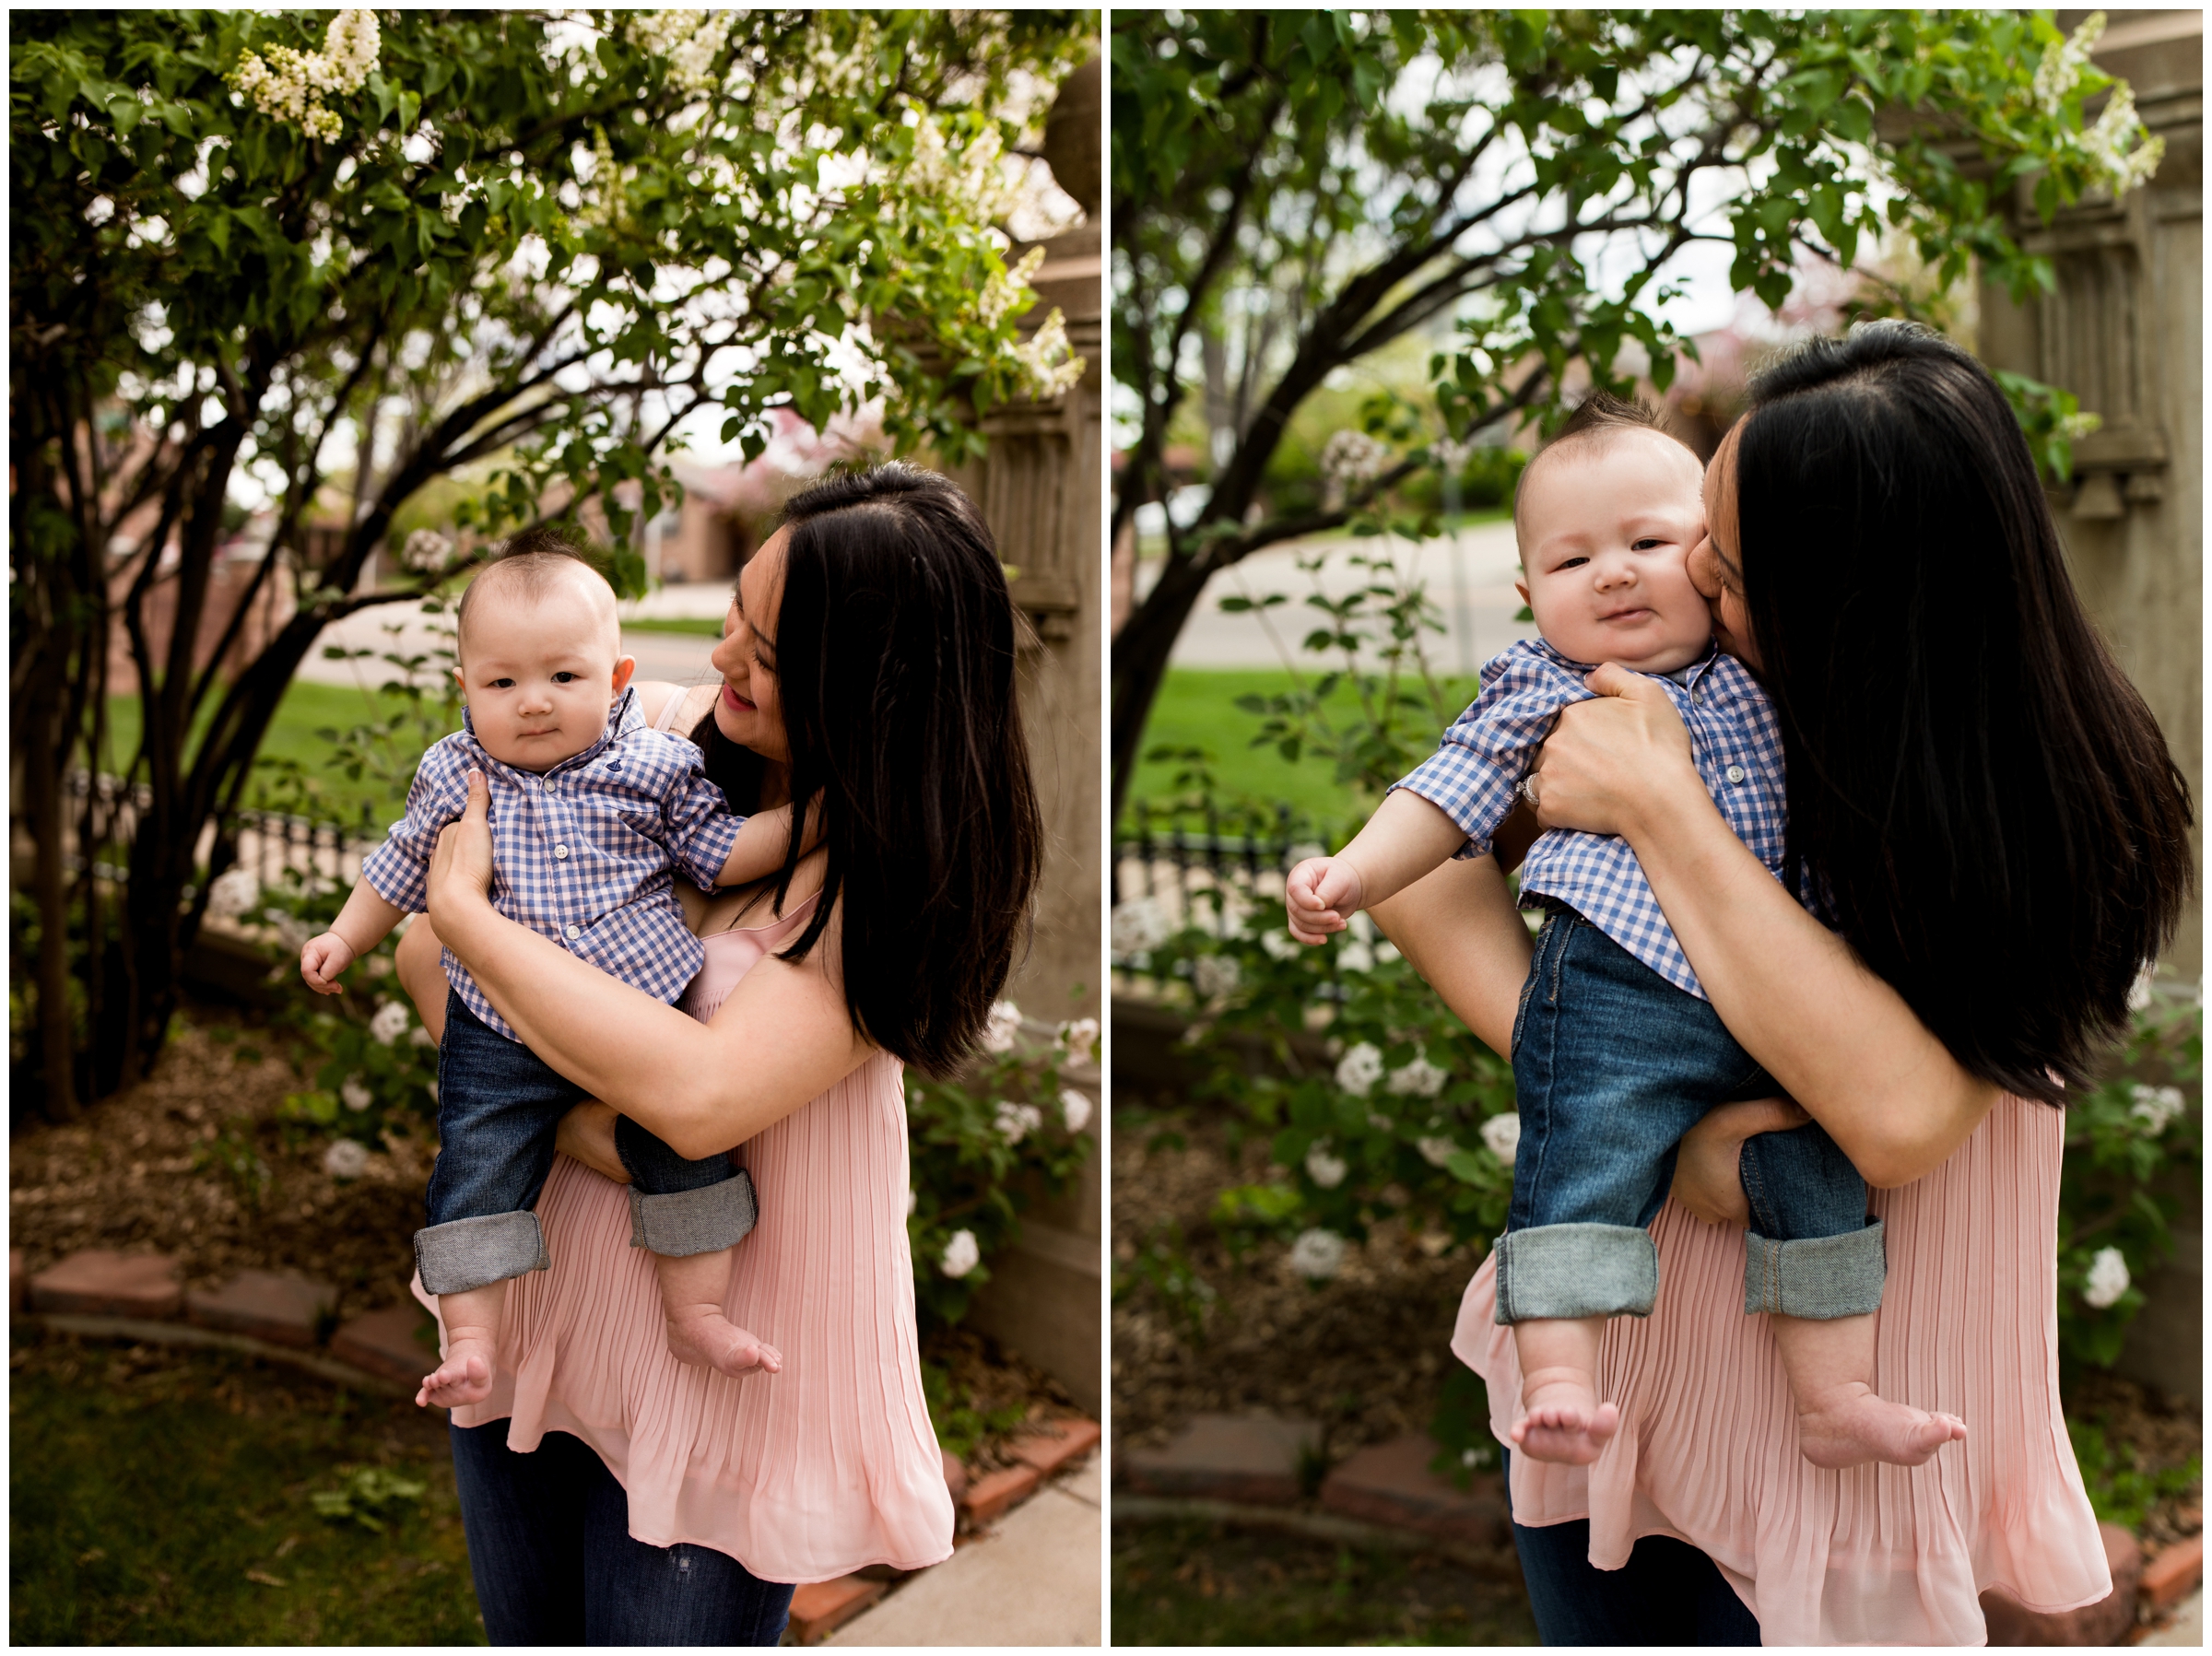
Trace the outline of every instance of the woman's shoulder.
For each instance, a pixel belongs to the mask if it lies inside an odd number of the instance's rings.
[[[715,685],[686,687],[666,681],[639,681],[634,687],[640,714],[649,727],[685,736],[711,709]]]

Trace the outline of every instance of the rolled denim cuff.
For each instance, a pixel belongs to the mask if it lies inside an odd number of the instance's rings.
[[[1521,1321],[1650,1314],[1658,1286],[1658,1255],[1649,1233],[1639,1227],[1578,1222],[1535,1227],[1508,1233],[1497,1239],[1496,1323],[1506,1326]]]
[[[424,1290],[438,1295],[467,1291],[550,1266],[542,1227],[535,1212],[520,1211],[463,1218],[428,1227],[415,1233],[414,1245]]]
[[[631,1245],[665,1257],[684,1257],[720,1251],[735,1245],[756,1226],[758,1212],[753,1185],[747,1171],[738,1169],[728,1180],[694,1190],[652,1195],[642,1194],[634,1183],[629,1187],[632,1226]]]
[[[1884,1227],[1880,1220],[1871,1220],[1860,1229],[1825,1238],[1775,1240],[1747,1231],[1745,1313],[1776,1313],[1811,1320],[1831,1320],[1869,1313],[1880,1307],[1886,1271]]]

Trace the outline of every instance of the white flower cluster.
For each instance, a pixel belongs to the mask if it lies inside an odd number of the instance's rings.
[[[1021,1022],[1021,1013],[1017,1004],[1006,999],[994,1004],[988,1015],[986,1027],[982,1038],[982,1043],[985,1050],[994,1053],[1004,1053],[1011,1051]]]
[[[257,876],[249,869],[234,867],[217,878],[208,890],[207,912],[220,917],[237,919],[249,913],[260,896],[261,888]]]
[[[1485,1145],[1502,1165],[1510,1169],[1513,1165],[1522,1127],[1516,1113],[1505,1113],[1491,1117],[1484,1122],[1480,1129],[1480,1135]]]
[[[1457,1152],[1458,1146],[1454,1141],[1445,1137],[1425,1136],[1417,1140],[1416,1147],[1425,1161],[1433,1168],[1443,1169],[1452,1156]]]
[[[705,91],[716,85],[712,67],[726,43],[733,15],[728,11],[669,10],[634,14],[629,39],[649,53],[668,59],[670,82],[684,91]]]
[[[1043,1119],[1041,1110],[1037,1106],[1000,1100],[995,1105],[994,1127],[1009,1145],[1018,1145],[1030,1133],[1041,1127]]]
[[[347,1109],[356,1112],[366,1111],[373,1102],[373,1093],[361,1075],[356,1075],[347,1078],[341,1086],[339,1091],[341,1100]]]
[[[1066,1057],[1077,1061],[1087,1061],[1096,1058],[1101,1026],[1096,1018],[1083,1018],[1061,1023],[1058,1031],[1058,1039]]]
[[[1430,444],[1430,458],[1437,469],[1447,475],[1455,475],[1463,470],[1478,446],[1471,440],[1454,440],[1445,436]]]
[[[2186,1107],[2185,1098],[2179,1088],[2171,1086],[2157,1087],[2138,1084],[2133,1086],[2133,1101],[2129,1115],[2143,1122],[2145,1135],[2155,1138],[2162,1135],[2171,1122],[2184,1113]]]
[[[2118,1301],[2130,1286],[2131,1278],[2124,1258],[2117,1248],[2108,1247],[2101,1250],[2093,1257],[2082,1293],[2083,1301],[2095,1309],[2106,1309]]]
[[[914,104],[917,118],[904,182],[916,193],[943,200],[977,222],[989,223],[1002,218],[1017,194],[1004,164],[1003,138],[995,123],[988,123],[956,154],[933,113]]]
[[[369,1034],[382,1045],[390,1046],[408,1028],[410,1018],[406,1006],[398,1001],[386,1001],[373,1013],[369,1025]]]
[[[265,58],[250,51],[242,55],[230,78],[230,85],[264,113],[300,126],[309,136],[326,140],[335,138],[343,128],[340,117],[322,101],[325,94],[349,95],[359,90],[378,60],[382,39],[373,11],[342,9],[327,27],[323,53],[303,53],[289,47],[271,46]]]
[[[323,1157],[322,1165],[325,1173],[338,1180],[349,1180],[359,1177],[368,1169],[369,1152],[363,1145],[347,1137],[331,1141]]]
[[[1335,433],[1324,446],[1319,464],[1325,481],[1346,489],[1377,478],[1389,469],[1393,462],[1392,451],[1381,440],[1366,433],[1347,429]]]
[[[1348,1163],[1331,1153],[1330,1141],[1324,1138],[1317,1141],[1311,1146],[1304,1159],[1305,1169],[1315,1184],[1325,1191],[1339,1187],[1348,1171]]]
[[[429,573],[441,570],[451,558],[453,544],[450,538],[436,530],[425,528],[413,531],[403,545],[399,560],[404,567],[418,572]]]
[[[1193,973],[1194,986],[1200,998],[1210,1001],[1230,993],[1240,986],[1241,977],[1240,965],[1233,957],[1219,955],[1200,956],[1194,963]]]
[[[2116,198],[2146,183],[2156,171],[2164,152],[2164,138],[2148,135],[2138,119],[2131,88],[2124,84],[2115,87],[2095,124],[2082,135],[2083,146],[2104,175],[2106,186]]]
[[[1377,958],[1375,951],[1368,943],[1360,941],[1348,941],[1338,951],[1338,968],[1341,972],[1361,974],[1373,970]]]
[[[1335,1067],[1334,1079],[1338,1087],[1354,1097],[1365,1098],[1382,1075],[1384,1068],[1380,1051],[1373,1044],[1362,1041],[1346,1051]]]
[[[1165,943],[1175,928],[1164,907],[1156,899],[1147,897],[1125,899],[1112,908],[1110,924],[1112,948],[1115,954],[1125,956],[1145,954]]]
[[[945,1275],[957,1279],[964,1277],[980,1263],[980,1249],[972,1230],[963,1228],[954,1233],[947,1242],[940,1260],[940,1269]]]
[[[1045,261],[1045,250],[1041,245],[1033,247],[1005,273],[987,277],[973,304],[977,316],[984,324],[993,326],[1026,301],[1033,302],[1032,280]]]
[[[2106,15],[2100,11],[2091,13],[2066,40],[2046,49],[2034,75],[2032,91],[2037,104],[2045,115],[2056,115],[2065,98],[2077,84],[2106,26]]]
[[[1067,1132],[1074,1133],[1082,1132],[1090,1120],[1093,1108],[1088,1097],[1076,1088],[1063,1088],[1060,1098],[1063,1119]]]
[[[1288,1261],[1291,1270],[1311,1281],[1319,1282],[1333,1278],[1342,1269],[1347,1244],[1343,1237],[1330,1230],[1312,1228],[1303,1232],[1294,1240]]]
[[[1385,1083],[1385,1090],[1396,1096],[1436,1098],[1449,1078],[1448,1072],[1429,1062],[1423,1051],[1408,1064],[1390,1074]]]
[[[2155,962],[2146,961],[2140,969],[2131,987],[2126,1004],[2130,1013],[2140,1013],[2149,1008],[2154,999]]]
[[[1271,929],[1262,933],[1260,938],[1261,947],[1270,957],[1279,961],[1293,959],[1301,952],[1301,945],[1284,930]]]
[[[1088,358],[1074,356],[1066,334],[1063,312],[1056,306],[1029,340],[1014,347],[1014,355],[1023,367],[1031,395],[1043,402],[1057,398],[1080,382],[1088,370]]]

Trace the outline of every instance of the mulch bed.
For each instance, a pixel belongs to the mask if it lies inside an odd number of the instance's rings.
[[[10,1241],[32,1274],[85,1248],[159,1251],[175,1257],[189,1286],[216,1286],[244,1268],[297,1269],[337,1287],[339,1321],[409,1298],[413,1233],[423,1222],[423,1196],[437,1145],[430,1132],[386,1133],[359,1178],[339,1181],[322,1169],[327,1137],[279,1121],[275,1112],[286,1094],[309,1086],[283,1034],[253,1014],[204,1007],[182,1018],[147,1082],[85,1109],[75,1122],[54,1125],[31,1120],[17,1129],[10,1154]],[[923,1358],[949,1369],[956,1394],[984,1414],[1020,1403],[1030,1419],[1080,1414],[1058,1381],[976,1332],[955,1328],[934,1333],[924,1342]],[[269,1171],[268,1186],[253,1204],[209,1152],[226,1137],[252,1145]],[[979,1472],[1000,1465],[1006,1436],[993,1436],[968,1461]]]
[[[1429,1424],[1452,1358],[1448,1345],[1462,1293],[1480,1259],[1467,1250],[1444,1251],[1394,1226],[1379,1227],[1363,1248],[1350,1250],[1339,1276],[1317,1289],[1287,1271],[1284,1247],[1268,1244],[1234,1262],[1206,1222],[1214,1197],[1226,1187],[1265,1180],[1271,1168],[1264,1143],[1252,1139],[1234,1149],[1223,1119],[1194,1110],[1171,1115],[1117,1113],[1112,1151],[1112,1239],[1118,1281],[1144,1248],[1179,1224],[1191,1266],[1217,1290],[1203,1342],[1192,1343],[1149,1288],[1122,1296],[1112,1316],[1112,1403],[1118,1442],[1159,1444],[1195,1414],[1263,1408],[1322,1424],[1328,1459]],[[2065,1404],[2077,1418],[2100,1421],[2114,1450],[2132,1450],[2142,1471],[2176,1467],[2202,1450],[2201,1410],[2115,1375],[2090,1372],[2068,1383]],[[2138,1533],[2149,1552],[2201,1531],[2202,1485],[2152,1506]],[[1146,1141],[1164,1129],[1181,1136],[1184,1145],[1148,1153]]]

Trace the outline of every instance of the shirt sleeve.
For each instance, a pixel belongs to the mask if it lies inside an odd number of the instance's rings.
[[[695,758],[683,768],[665,796],[662,814],[665,836],[663,843],[676,866],[701,890],[713,890],[747,817],[731,813],[723,791],[704,775],[703,764]]]
[[[457,738],[449,736],[433,745],[425,754],[408,791],[405,816],[389,829],[384,842],[364,859],[361,876],[381,898],[407,912],[427,912],[427,875],[440,831],[463,815],[466,806],[466,758]]]
[[[1568,683],[1562,672],[1524,647],[1515,647],[1487,664],[1478,698],[1445,732],[1437,752],[1393,787],[1411,791],[1442,809],[1467,837],[1456,856],[1464,859],[1488,853],[1494,832],[1512,812],[1515,788],[1564,705],[1589,697],[1586,687]]]

